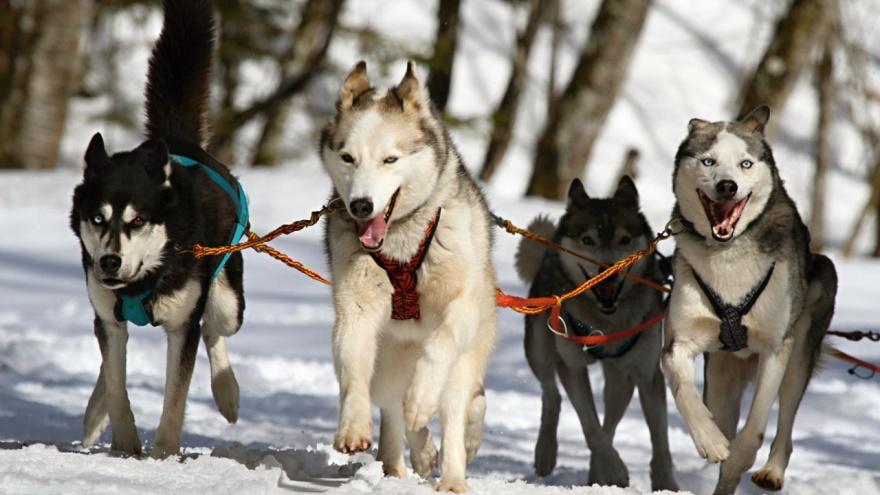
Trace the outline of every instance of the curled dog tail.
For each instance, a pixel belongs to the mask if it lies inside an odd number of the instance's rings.
[[[175,139],[202,146],[205,136],[205,115],[210,86],[210,73],[214,42],[215,21],[211,0],[163,0],[164,20],[161,34],[153,49],[150,60],[146,90],[146,132],[149,139]]]
[[[525,237],[520,240],[515,257],[515,266],[518,274],[523,281],[530,284],[534,281],[540,269],[546,250],[545,246]],[[548,239],[552,238],[556,228],[555,224],[546,216],[540,215],[531,221],[526,229]]]

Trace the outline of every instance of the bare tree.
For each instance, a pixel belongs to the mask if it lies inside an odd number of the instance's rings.
[[[91,0],[37,0],[26,2],[11,2],[3,0],[0,4],[3,12],[1,20],[7,27],[0,36],[0,127],[0,164],[5,167],[24,168],[54,168],[57,164],[60,143],[66,119],[69,101],[79,86],[81,78],[81,39],[90,21],[93,4]]]
[[[275,90],[266,96],[255,101],[245,108],[241,109],[231,108],[216,117],[214,125],[214,133],[209,146],[212,150],[221,149],[231,141],[239,129],[256,117],[265,115],[305,88],[315,75],[319,73],[323,64],[337,24],[338,15],[345,0],[328,0],[321,5],[314,6],[313,12],[320,12],[326,16],[323,20],[321,29],[311,28],[299,32],[316,34],[315,41],[311,46],[301,64],[297,64],[301,69],[282,78]],[[305,17],[301,21],[307,21]],[[310,22],[316,22],[313,18]]]
[[[652,2],[648,0],[603,0],[592,26],[573,74],[562,94],[549,109],[547,123],[538,142],[532,174],[526,194],[554,198],[561,198],[570,179],[583,175],[594,143],[614,102],[627,73],[631,58]]]
[[[449,98],[454,59],[456,52],[458,30],[459,26],[461,0],[440,0],[437,15],[438,22],[433,55],[429,62],[430,73],[427,84],[431,99],[438,110],[444,113]]]
[[[506,153],[511,140],[522,90],[526,81],[529,57],[530,52],[548,4],[557,2],[559,0],[530,0],[529,14],[525,29],[518,34],[513,60],[512,69],[505,92],[492,117],[492,128],[485,158],[479,176],[482,181],[489,181]]]
[[[738,117],[742,117],[759,105],[766,104],[777,113],[781,111],[794,85],[803,69],[811,66],[814,49],[821,45],[833,23],[837,0],[793,0],[788,9],[778,20],[771,41],[758,65],[738,99],[739,103]],[[769,132],[773,132],[775,124],[770,127]]]
[[[299,23],[291,37],[291,45],[279,62],[282,69],[282,79],[287,79],[307,69],[306,64],[314,60],[327,49],[344,0],[308,0],[303,8]],[[277,165],[282,158],[282,142],[284,134],[284,124],[289,112],[292,102],[288,99],[267,110],[265,123],[252,161],[253,165]]]
[[[827,185],[827,177],[831,162],[832,151],[830,147],[830,133],[833,116],[834,83],[833,78],[833,53],[832,36],[828,36],[825,45],[823,54],[816,71],[819,114],[816,133],[815,161],[816,166],[813,184],[811,212],[809,222],[813,248],[816,252],[823,248],[824,240],[824,224],[825,200]]]

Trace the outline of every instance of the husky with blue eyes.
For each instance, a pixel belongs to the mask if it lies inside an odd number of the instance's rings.
[[[677,201],[672,218],[681,224],[673,265],[675,283],[670,302],[662,364],[677,407],[689,429],[699,455],[721,465],[716,494],[734,493],[741,475],[752,466],[762,442],[772,404],[779,397],[777,433],[767,463],[751,476],[754,483],[767,490],[780,490],[792,450],[792,428],[799,403],[814,370],[833,312],[838,278],[829,258],[810,251],[810,236],[782,182],[763,131],[771,112],[763,105],[738,122],[710,122],[693,118],[676,156],[672,187]],[[744,427],[737,433],[741,399],[747,384],[754,379],[755,389]],[[694,385],[694,358],[701,353],[706,356],[703,396]]]
[[[160,458],[179,453],[185,404],[200,338],[206,343],[211,370],[213,395],[220,412],[232,424],[238,419],[240,391],[228,358],[227,337],[239,331],[244,312],[242,255],[238,252],[227,257],[194,259],[191,245],[217,246],[235,242],[248,225],[245,194],[227,168],[200,148],[205,136],[204,126],[214,35],[213,7],[210,0],[164,0],[164,27],[151,56],[146,92],[147,140],[133,150],[108,154],[102,136],[96,133],[87,147],[83,180],[74,191],[70,223],[80,242],[88,294],[95,313],[94,328],[102,356],[101,370],[84,416],[84,445],[95,443],[109,425],[112,432],[111,450],[130,455],[141,455],[141,446],[126,388],[126,348],[129,324],[164,326],[168,342],[164,404],[151,455]]]

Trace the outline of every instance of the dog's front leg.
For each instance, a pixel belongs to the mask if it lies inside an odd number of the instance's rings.
[[[141,448],[126,388],[126,348],[128,337],[126,324],[95,317],[95,331],[102,354],[101,372],[86,413],[86,439],[94,441],[100,434],[99,430],[102,422],[101,403],[96,395],[101,393],[101,387],[105,395],[106,407],[109,415],[112,432],[111,450],[122,452],[129,455],[141,455]]]
[[[165,394],[162,414],[156,434],[155,444],[150,455],[156,458],[164,458],[171,455],[177,454],[180,448],[180,440],[186,400],[193,370],[200,333],[200,324],[196,321],[187,324],[180,328],[166,327],[167,343],[167,352]]]
[[[715,463],[725,460],[729,454],[729,442],[713,420],[710,412],[701,399],[701,395],[694,383],[694,357],[707,349],[694,340],[686,339],[676,340],[675,333],[671,331],[673,338],[663,353],[662,360],[663,370],[668,380],[678,410],[688,427],[699,454],[710,462]]]
[[[368,314],[366,302],[358,303],[350,302],[359,312],[352,311],[352,308],[337,304],[337,316],[332,335],[334,364],[339,386],[339,415],[338,426],[333,443],[335,449],[346,454],[367,450],[371,447],[371,432],[372,428],[370,386],[376,355],[379,327],[378,316]]]
[[[753,465],[758,450],[762,444],[770,411],[778,393],[791,353],[793,337],[787,336],[775,351],[761,354],[759,358],[754,397],[744,426],[731,443],[730,456],[721,466],[719,478],[715,493],[720,494],[733,493],[741,475]]]

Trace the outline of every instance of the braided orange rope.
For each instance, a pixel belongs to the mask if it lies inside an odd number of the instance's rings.
[[[589,262],[603,269],[609,268],[609,266],[593,258],[574,251],[541,236],[533,232],[516,226],[509,220],[503,219],[499,217],[494,218],[496,224],[504,229],[509,233],[516,235],[520,235],[555,250],[571,255]],[[628,272],[619,273],[624,277],[664,293],[668,293],[672,290],[656,282]]]
[[[588,279],[574,289],[564,294],[548,297],[522,298],[506,294],[500,288],[496,289],[496,304],[500,307],[506,307],[522,314],[533,315],[541,313],[551,309],[550,323],[557,322],[560,315],[562,303],[585,292],[610,277],[628,268],[646,256],[654,252],[657,243],[673,235],[671,228],[668,226],[652,240],[645,249],[636,252],[618,261],[595,276]]]

